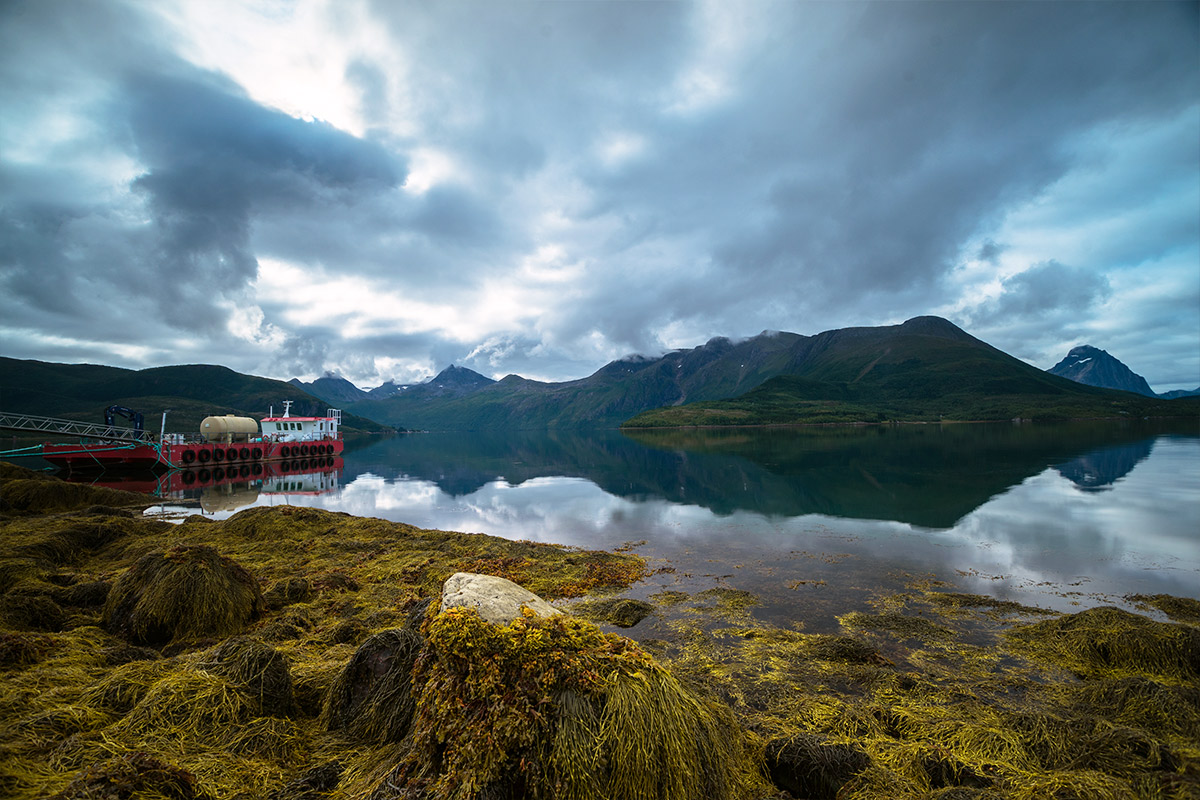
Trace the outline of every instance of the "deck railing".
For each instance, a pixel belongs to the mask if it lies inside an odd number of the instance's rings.
[[[137,431],[133,429],[25,414],[0,412],[0,429],[51,433],[60,435],[111,441],[134,442],[154,442],[158,435],[145,430]]]

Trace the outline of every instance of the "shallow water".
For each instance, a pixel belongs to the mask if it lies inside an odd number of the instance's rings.
[[[755,615],[821,632],[836,627],[835,615],[869,607],[873,600],[916,586],[947,586],[1048,608],[1071,610],[1102,604],[1129,605],[1122,597],[1128,593],[1200,596],[1200,433],[1196,424],[1115,424],[901,426],[865,428],[650,432],[631,438],[618,433],[415,434],[348,445],[343,471],[284,481],[231,485],[199,492],[203,512],[221,519],[248,505],[306,505],[436,528],[607,549],[637,542],[634,551],[669,569],[634,587],[631,596],[646,596],[667,587],[692,592],[716,586],[750,590],[763,600]],[[167,499],[159,510],[183,510]]]

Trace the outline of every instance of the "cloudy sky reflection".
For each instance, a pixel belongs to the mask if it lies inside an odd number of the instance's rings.
[[[636,551],[654,559],[666,559],[678,571],[671,581],[731,585],[787,600],[783,587],[800,580],[871,592],[911,576],[932,575],[965,589],[1069,610],[1076,603],[1114,602],[1127,592],[1193,594],[1200,582],[1200,468],[1200,439],[1159,438],[1148,456],[1104,491],[1085,491],[1050,467],[990,499],[947,529],[932,529],[901,522],[853,519],[816,514],[788,517],[741,511],[719,516],[706,508],[653,497],[618,498],[583,478],[541,477],[514,484],[497,479],[468,494],[453,496],[430,481],[403,476],[389,480],[372,473],[360,474],[335,494],[312,497],[261,496],[259,504],[310,504],[357,515],[382,517],[423,527],[487,533],[504,537],[605,549],[645,540]]]

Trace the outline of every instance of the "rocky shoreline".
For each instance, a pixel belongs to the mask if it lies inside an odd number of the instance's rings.
[[[732,590],[693,595],[665,590],[646,602],[620,597],[649,569],[640,557],[440,531],[298,507],[253,508],[218,523],[195,515],[175,525],[139,513],[154,502],[143,496],[67,483],[11,465],[0,464],[0,658],[0,794],[17,798],[372,798],[951,798],[1200,798],[1200,600],[1163,596],[1135,598],[1144,615],[1104,607],[1063,615],[923,583],[880,601],[873,613],[844,614],[837,636],[769,625],[753,618],[754,596]],[[533,593],[496,617],[461,597],[477,576],[496,577]],[[636,643],[618,633],[653,615],[670,634]]]

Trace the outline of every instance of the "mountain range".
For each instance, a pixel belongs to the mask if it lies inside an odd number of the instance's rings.
[[[347,430],[385,430],[387,426],[413,429],[462,431],[870,422],[893,421],[1040,419],[1163,416],[1200,416],[1200,398],[1167,399],[1087,385],[1035,368],[979,340],[940,317],[917,317],[899,325],[832,330],[812,336],[770,331],[741,341],[717,337],[698,347],[673,351],[660,357],[633,356],[609,363],[586,378],[558,383],[539,382],[512,375],[497,381],[463,367],[451,366],[429,381],[406,386],[389,382],[368,392],[333,374],[309,383],[283,382],[243,375],[220,366],[188,365],[134,371],[108,367],[0,359],[0,409],[85,420],[98,420],[111,403],[141,410],[149,417],[164,408],[172,409],[171,430],[185,430],[210,414],[232,413],[258,417],[285,398],[295,400],[294,413],[315,413],[330,405],[343,408]],[[1103,360],[1078,348],[1065,363],[1085,366]]]
[[[740,341],[717,337],[696,348],[674,351],[657,358],[634,356],[612,362],[586,378],[558,383],[541,382],[510,375],[497,382],[462,367],[449,368],[427,383],[415,384],[387,398],[367,397],[347,407],[355,413],[390,424],[426,430],[470,430],[718,424],[756,424],[900,420],[1048,418],[1182,413],[1183,409],[1156,405],[1152,397],[1141,400],[1054,376],[999,351],[939,317],[917,317],[900,325],[832,330],[813,336],[771,331]]]

